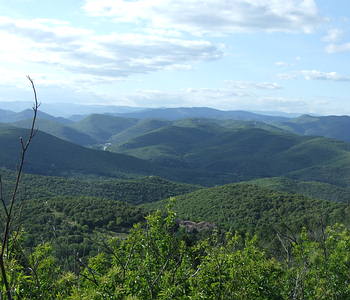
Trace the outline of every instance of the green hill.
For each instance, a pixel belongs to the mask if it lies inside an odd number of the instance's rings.
[[[283,177],[273,177],[271,178],[264,178],[252,180],[246,183],[248,183],[275,190],[285,192],[301,194],[309,197],[331,201],[349,203],[350,199],[350,189],[341,187],[334,185],[326,183],[314,181],[306,181],[294,180],[289,178]]]
[[[92,145],[98,143],[88,135],[73,128],[53,120],[41,119],[39,118],[36,123],[36,127],[42,131],[49,134],[64,140],[81,145]],[[31,128],[32,119],[27,119],[25,120],[19,121],[11,124],[17,127],[26,128]]]
[[[227,119],[241,120],[270,122],[275,121],[281,121],[288,120],[288,118],[283,117],[258,114],[246,111],[223,111],[211,108],[205,107],[179,107],[175,108],[163,108],[147,109],[139,111],[129,113],[121,114],[115,114],[121,116],[140,119],[149,119],[153,118],[167,120],[176,120],[188,118],[207,118],[224,120]]]
[[[175,126],[167,126],[135,138],[123,144],[116,148],[116,151],[120,151],[122,153],[128,153],[137,157],[165,163],[167,159],[169,160],[181,160],[186,153],[198,147],[209,139],[212,139],[212,135],[217,134],[215,130],[211,130],[207,127],[203,128]]]
[[[138,136],[142,135],[159,128],[170,125],[172,123],[169,121],[160,120],[154,119],[148,119],[144,120],[139,120],[136,124],[132,126],[127,128],[121,132],[112,136],[110,139],[110,141],[113,145],[128,141],[129,140]]]
[[[244,180],[255,178],[287,175],[291,172],[298,171],[318,166],[331,168],[339,160],[345,164],[349,164],[348,158],[350,145],[340,141],[316,137],[304,137],[284,132],[263,130],[258,128],[229,129],[218,125],[205,123],[194,126],[173,126],[164,127],[133,139],[115,148],[118,152],[153,161],[168,166],[174,167],[179,166],[224,174],[232,174],[231,181]],[[333,171],[331,178],[335,175]]]
[[[88,135],[99,143],[104,143],[108,141],[113,135],[115,135],[131,126],[135,125],[138,120],[134,119],[118,117],[111,116],[109,115],[93,114],[88,116],[82,120],[72,124],[71,127],[84,133]]]
[[[19,195],[20,199],[24,200],[48,198],[59,196],[69,196],[73,197],[84,196],[90,196],[126,202],[134,204],[156,201],[170,197],[191,192],[202,187],[188,184],[173,182],[154,176],[149,176],[137,179],[124,180],[118,179],[108,179],[88,178],[84,179],[70,178],[51,176],[45,176],[29,174],[23,174],[20,187]],[[12,192],[15,180],[15,172],[1,168],[0,172],[2,179],[4,192]]]
[[[72,270],[76,270],[76,258],[95,254],[102,248],[98,241],[110,238],[117,235],[122,236],[126,234],[135,223],[143,221],[146,212],[142,209],[123,202],[101,198],[76,196],[78,197],[60,197],[37,199],[33,199],[25,201],[21,209],[21,228],[26,232],[22,246],[31,247],[47,242],[51,242],[55,255],[59,260],[62,268],[68,268]]]
[[[285,121],[279,123],[278,126],[286,130],[288,130],[298,134],[305,135],[323,136],[326,137],[333,138],[349,142],[350,140],[350,135],[349,131],[350,125],[350,116],[321,116],[319,117],[307,115],[304,115],[297,118]]]
[[[131,176],[143,174],[150,175],[159,173],[160,168],[148,162],[130,156],[85,148],[62,140],[42,132],[38,131],[31,145],[26,158],[25,168],[26,172],[31,173],[49,175],[68,175],[91,174],[101,176]],[[10,127],[4,125],[0,127],[0,145],[1,149],[0,156],[0,167],[12,169],[16,168],[20,146],[19,141],[19,137],[24,137],[28,135],[28,130],[14,127]]]
[[[196,120],[182,120],[173,125],[162,127],[131,139],[127,142],[115,147],[119,153],[89,149],[62,140],[41,132],[34,139],[27,158],[26,171],[30,173],[66,176],[87,174],[99,176],[130,178],[147,175],[156,175],[170,180],[210,186],[259,178],[283,176],[302,181],[318,181],[344,187],[350,183],[350,144],[336,140],[319,137],[301,136],[282,131],[268,130],[253,127],[229,128],[210,121]],[[2,125],[0,129],[0,145],[2,149],[0,156],[0,167],[15,168],[19,150],[18,138],[27,134],[26,130]]]
[[[178,213],[179,218],[194,221],[208,221],[234,230],[255,232],[267,234],[272,232],[280,226],[286,225],[294,228],[313,224],[319,222],[324,219],[328,222],[347,222],[350,211],[348,206],[344,204],[322,200],[318,200],[295,194],[280,192],[254,185],[241,183],[242,184],[232,184],[199,190],[188,194],[175,197],[171,202],[174,210]],[[163,207],[170,200],[152,203],[149,207]]]
[[[97,176],[127,178],[136,178],[142,176],[146,176],[155,175],[172,180],[192,183],[193,182],[198,183],[218,175],[206,171],[180,168],[176,169],[164,167],[154,163],[136,158],[131,156],[104,151],[89,149],[57,138],[45,133],[39,131],[35,137],[27,154],[24,171],[28,173],[55,176],[85,176],[90,175]],[[2,150],[0,153],[0,167],[2,167],[14,170],[17,166],[20,149],[20,145],[19,138],[28,136],[28,130],[4,125],[0,125],[0,146]]]
[[[33,110],[31,109],[25,109],[25,110],[18,112],[11,111],[7,110],[0,110],[0,122],[3,123],[11,123],[20,121],[30,119],[33,117]],[[57,122],[63,124],[69,124],[73,122],[71,120],[61,117],[55,117],[42,111],[38,111],[38,115],[37,116],[38,120],[49,120]]]

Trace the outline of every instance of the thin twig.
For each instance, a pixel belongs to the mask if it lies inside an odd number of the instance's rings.
[[[0,174],[0,198],[3,206],[3,210],[4,209],[7,219],[9,215],[8,212],[7,208],[3,194],[3,184],[2,177]]]
[[[2,243],[0,254],[0,266],[3,282],[5,287],[8,300],[12,300],[11,288],[8,281],[7,271],[5,265],[4,256],[5,258],[5,249],[7,249],[8,244],[10,237],[11,228],[13,216],[13,211],[16,200],[21,177],[23,170],[26,153],[32,140],[36,133],[35,125],[40,104],[38,102],[36,89],[33,81],[28,75],[27,78],[30,82],[34,95],[33,115],[32,122],[28,138],[25,142],[21,136],[20,138],[21,152],[19,161],[19,165],[17,170],[17,174],[13,191],[11,197],[9,208],[6,205],[6,203],[2,197],[3,206],[5,203],[5,209],[6,218],[3,235],[1,243]]]

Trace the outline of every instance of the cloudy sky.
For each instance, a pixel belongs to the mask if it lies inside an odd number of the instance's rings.
[[[31,99],[30,88],[25,76],[29,74],[35,80],[41,101],[45,103],[57,102],[155,107],[206,106],[228,110],[276,111],[327,114],[350,114],[350,0],[73,0],[0,0],[0,101],[27,101]]]

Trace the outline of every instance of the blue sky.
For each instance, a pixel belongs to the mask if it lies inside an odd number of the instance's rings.
[[[27,101],[31,99],[30,87],[24,76],[30,74],[35,80],[42,103],[62,102],[88,104],[106,104],[149,107],[206,106],[228,110],[275,111],[324,114],[350,114],[350,2],[346,0],[160,0],[62,0],[58,1],[40,0],[0,0],[0,101]]]

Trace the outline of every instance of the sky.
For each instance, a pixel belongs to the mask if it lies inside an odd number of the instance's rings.
[[[67,103],[149,107],[210,107],[227,110],[274,111],[294,113],[335,114],[339,115],[350,114],[350,1],[346,0],[59,0],[0,0],[0,101],[29,101],[32,97],[26,74],[34,79],[41,103]]]

